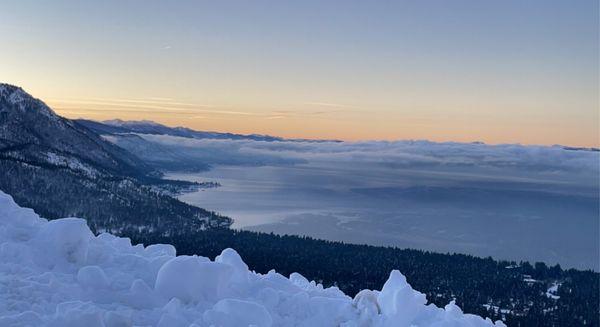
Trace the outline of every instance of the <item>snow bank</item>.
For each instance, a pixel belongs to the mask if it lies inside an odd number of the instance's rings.
[[[214,261],[200,256],[175,256],[175,249],[171,245],[133,246],[128,239],[106,234],[93,236],[83,219],[71,218],[48,221],[37,216],[32,210],[18,207],[8,195],[0,192],[0,326],[96,326],[101,327],[134,326],[233,326],[357,326],[494,326],[492,322],[473,315],[464,314],[453,302],[442,309],[427,304],[424,295],[412,289],[401,272],[393,271],[381,291],[362,290],[353,300],[336,288],[324,288],[297,273],[287,278],[272,271],[263,275],[249,271],[248,267],[234,250],[226,249]]]

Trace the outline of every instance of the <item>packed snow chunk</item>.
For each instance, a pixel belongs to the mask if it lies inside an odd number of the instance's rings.
[[[230,248],[226,248],[228,249],[223,250],[221,254],[215,258],[215,262],[216,262],[228,265],[233,268],[234,275],[236,275],[237,279],[241,279],[246,280],[248,273],[248,266],[244,263],[242,259],[236,251]]]
[[[390,275],[378,297],[378,302],[381,309],[381,313],[385,316],[388,321],[393,322],[397,325],[410,325],[425,306],[427,302],[425,295],[412,289],[407,282],[405,277],[397,270],[393,270]]]
[[[331,326],[338,326],[345,322],[357,320],[359,314],[352,305],[352,302],[345,298],[341,298],[337,297],[335,298],[316,296],[310,299],[307,306],[306,311],[308,315],[305,322],[306,326],[316,326],[320,325]]]
[[[0,237],[7,240],[24,241],[31,239],[36,231],[36,227],[47,221],[39,217],[32,209],[19,207],[13,200],[11,196],[5,194],[0,192],[0,214]]]
[[[211,262],[207,258],[195,256],[179,256],[170,260],[163,265],[158,272],[155,289],[159,294],[168,299],[173,298],[177,298],[185,302],[212,301],[218,300],[226,286],[232,273],[231,267],[222,263]]]
[[[378,292],[370,290],[363,290],[356,294],[356,295],[351,304],[358,310],[360,314],[359,321],[363,324],[369,323],[371,318],[377,316],[381,313],[381,309],[378,303]]]
[[[129,291],[124,296],[124,303],[136,309],[147,309],[152,308],[157,306],[160,301],[157,300],[152,289],[141,279],[135,279],[132,284]]]
[[[101,267],[95,266],[87,266],[80,268],[77,274],[77,280],[79,284],[85,287],[91,288],[102,289],[108,287],[109,283],[106,276],[104,272]]]
[[[264,327],[268,327],[272,326],[272,319],[268,311],[261,304],[233,299],[224,299],[215,304],[213,308],[204,313],[204,321],[210,325],[225,327],[249,326]]]
[[[31,210],[18,207],[10,197],[0,192],[0,326],[100,327],[145,326],[171,327],[286,326],[322,327],[331,326],[356,327],[425,326],[505,326],[500,322],[495,323],[477,316],[464,314],[453,302],[442,308],[426,304],[425,296],[412,289],[400,272],[393,271],[381,291],[363,290],[352,299],[335,287],[326,288],[294,272],[287,278],[273,271],[263,275],[249,271],[248,267],[234,249],[225,249],[214,261],[198,256],[176,256],[175,248],[170,245],[133,246],[130,240],[105,233],[94,237],[83,219],[71,218],[48,221],[39,217]]]
[[[156,256],[169,256],[174,257],[176,254],[176,250],[174,246],[169,244],[155,244],[147,246],[144,250],[146,254]]]
[[[40,264],[52,269],[56,268],[61,270],[70,264],[81,265],[85,263],[90,240],[94,237],[85,220],[77,218],[63,218],[65,219],[54,220],[44,224],[35,238],[36,242],[37,259]]]

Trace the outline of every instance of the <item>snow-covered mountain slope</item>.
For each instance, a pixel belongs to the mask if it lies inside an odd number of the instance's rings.
[[[66,167],[68,162],[77,165],[83,172],[106,173],[121,176],[143,176],[153,173],[151,168],[132,154],[104,140],[97,134],[74,121],[61,117],[53,112],[44,102],[35,98],[17,86],[0,83],[0,154],[3,158],[38,164],[60,167]]]
[[[48,221],[35,214],[32,210],[17,206],[10,196],[0,192],[0,326],[169,326],[417,326],[495,326],[492,322],[473,315],[465,314],[452,303],[443,308],[427,305],[424,295],[412,289],[400,272],[393,271],[381,291],[363,290],[353,300],[335,288],[325,288],[294,273],[288,278],[271,271],[264,275],[252,272],[233,249],[226,249],[214,260],[197,256],[175,256],[175,247],[168,245],[132,246],[129,240],[108,234],[93,235],[82,218],[67,218]]]
[[[0,83],[0,190],[12,195],[19,204],[32,208],[47,218],[58,218],[66,216],[76,216],[85,217],[94,230],[111,230],[115,232],[134,229],[155,230],[159,228],[163,230],[185,228],[191,230],[204,229],[213,226],[229,226],[231,222],[229,218],[219,217],[204,210],[181,202],[163,193],[164,189],[176,191],[185,187],[195,187],[187,183],[169,181],[157,179],[160,173],[131,153],[107,141],[95,132],[73,121],[57,115],[47,105],[16,86]]]

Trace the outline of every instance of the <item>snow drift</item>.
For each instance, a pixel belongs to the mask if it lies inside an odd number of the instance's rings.
[[[493,322],[474,315],[465,314],[452,302],[442,309],[427,304],[425,296],[412,289],[401,272],[393,271],[381,291],[363,290],[352,299],[336,288],[325,288],[295,273],[288,278],[272,271],[264,275],[249,271],[248,267],[234,250],[228,248],[213,260],[198,256],[176,256],[175,247],[168,245],[132,246],[130,240],[108,234],[92,235],[84,219],[67,218],[50,221],[39,217],[32,210],[18,207],[10,196],[0,192],[0,326],[162,326],[166,327],[189,326],[426,326],[494,326]]]

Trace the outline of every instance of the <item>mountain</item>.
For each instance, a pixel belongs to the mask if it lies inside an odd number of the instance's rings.
[[[18,204],[32,208],[44,217],[51,218],[70,216],[80,216],[86,218],[92,228],[97,231],[107,230],[117,232],[130,229],[141,230],[168,230],[177,228],[202,229],[212,226],[230,226],[230,219],[181,202],[160,191],[160,187],[170,188],[189,185],[185,183],[164,181],[158,178],[161,174],[129,152],[105,140],[96,133],[78,122],[58,116],[44,103],[28,94],[21,88],[6,84],[0,84],[0,190],[12,195]],[[124,220],[115,217],[129,217]]]
[[[203,131],[198,131],[184,127],[169,127],[149,120],[133,121],[126,121],[118,119],[108,120],[101,122],[83,119],[76,120],[76,122],[102,135],[121,134],[135,133],[140,134],[166,135],[199,139],[218,139],[241,140],[247,140],[271,142],[280,141],[290,141],[313,142],[317,143],[322,142],[342,142],[338,140],[320,140],[298,139],[287,139],[274,136],[255,134],[241,134]]]
[[[252,134],[246,135],[241,134],[197,131],[183,127],[170,127],[146,120],[138,121],[125,121],[118,119],[99,122],[82,119],[77,120],[77,122],[95,131],[100,134],[112,134],[135,133],[143,134],[166,135],[200,139],[226,139],[243,140],[266,141],[268,142],[285,140],[283,138],[265,135]]]
[[[156,174],[150,167],[136,157],[124,150],[104,140],[95,133],[75,122],[58,116],[47,106],[41,101],[32,97],[20,88],[5,84],[0,84],[0,148],[2,148],[2,157],[30,162],[70,165],[73,169],[84,170],[95,169],[117,175],[142,177]]]

